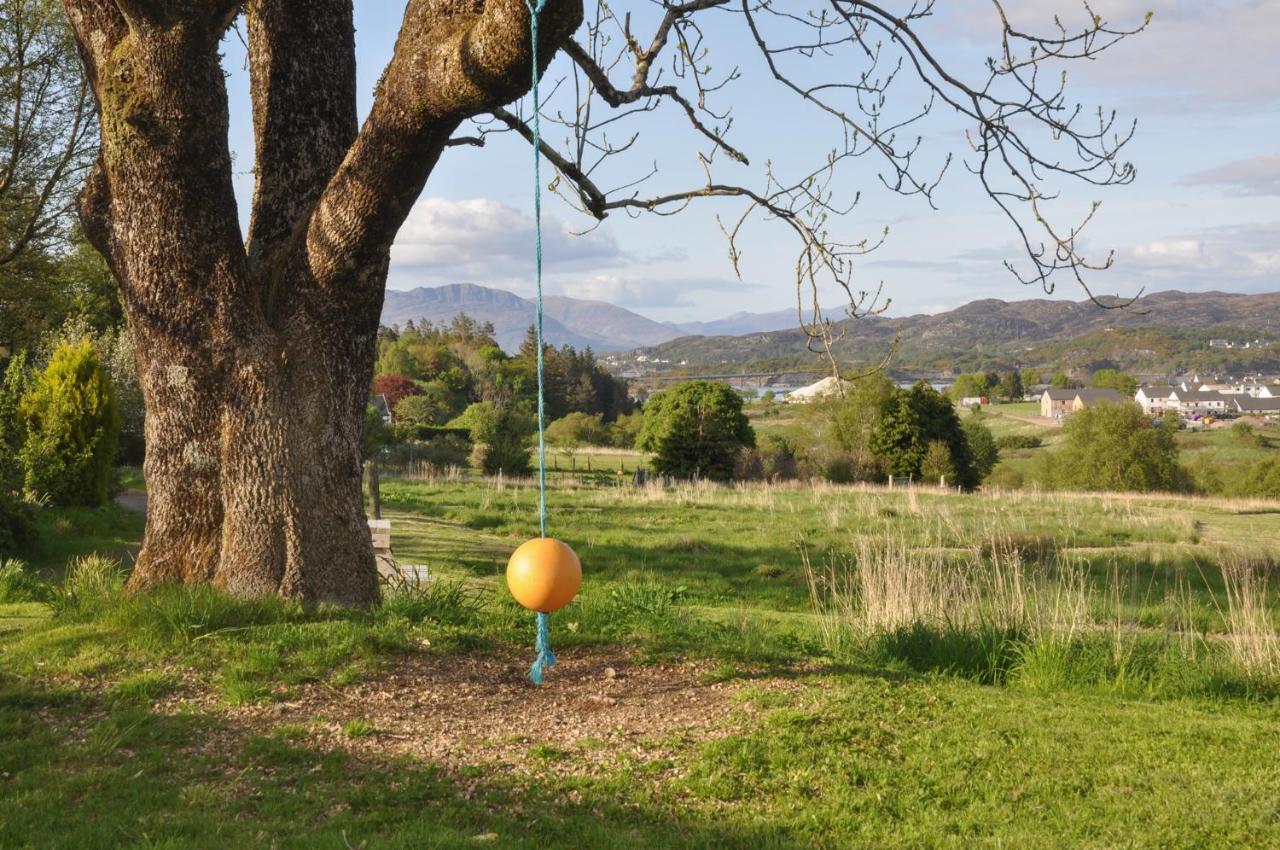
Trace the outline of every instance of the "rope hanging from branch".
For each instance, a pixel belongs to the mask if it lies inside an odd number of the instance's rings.
[[[532,104],[533,164],[535,236],[535,319],[537,395],[539,525],[540,537],[547,537],[545,408],[544,375],[543,304],[542,278],[543,256],[541,219],[540,138],[540,112],[538,42],[538,22],[546,0],[525,0],[530,16],[532,82],[531,89]],[[545,671],[556,663],[556,658],[550,647],[549,628],[549,613],[537,612],[536,658],[529,671],[529,677],[536,684],[542,684]]]

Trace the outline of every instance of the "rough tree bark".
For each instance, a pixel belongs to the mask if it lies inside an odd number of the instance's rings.
[[[522,96],[529,81],[528,14],[524,0],[410,0],[396,48],[363,126],[357,130],[354,34],[349,0],[63,0],[96,96],[102,128],[102,153],[79,203],[84,229],[118,277],[135,340],[138,370],[147,406],[148,515],[145,539],[129,585],[136,590],[166,582],[211,582],[237,593],[367,605],[377,599],[376,570],[361,499],[360,439],[392,241],[459,123]],[[248,21],[257,178],[247,241],[239,228],[228,144],[228,103],[219,54],[220,39],[241,10]],[[550,0],[542,17],[540,59],[546,63],[582,21],[581,0]]]

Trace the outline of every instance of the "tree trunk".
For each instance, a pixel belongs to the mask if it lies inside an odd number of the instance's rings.
[[[378,86],[370,114],[357,134],[354,34],[349,0],[64,0],[97,101],[102,127],[101,157],[79,201],[85,233],[112,266],[124,296],[147,413],[148,528],[128,587],[210,582],[234,593],[366,605],[378,598],[377,572],[361,494],[360,447],[392,240],[460,122],[519,97],[528,87],[530,54],[526,0],[409,0],[393,58]],[[240,233],[227,136],[228,105],[219,52],[220,38],[242,8],[247,7],[255,137],[255,189],[248,241]],[[581,21],[581,0],[551,0],[543,13],[539,56],[544,64]]]

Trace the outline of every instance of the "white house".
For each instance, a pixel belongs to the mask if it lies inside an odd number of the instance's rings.
[[[1219,415],[1227,411],[1228,397],[1218,392],[1212,391],[1186,390],[1176,389],[1169,395],[1170,409],[1175,409],[1183,416],[1192,414],[1211,415]]]
[[[1170,403],[1170,397],[1176,389],[1170,385],[1150,385],[1140,387],[1135,394],[1135,400],[1146,415],[1156,417],[1163,416]]]

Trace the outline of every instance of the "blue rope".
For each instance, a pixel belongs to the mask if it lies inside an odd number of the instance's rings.
[[[538,21],[547,0],[525,0],[530,16],[532,71],[531,93],[533,104],[532,124],[534,168],[535,256],[536,313],[535,332],[537,349],[536,356],[538,443],[539,528],[540,537],[547,537],[545,408],[544,391],[543,294],[542,288],[543,256],[541,216],[540,141],[540,116],[538,49]],[[556,663],[555,656],[550,647],[549,626],[549,614],[540,611],[537,615],[537,631],[535,645],[537,656],[529,672],[530,679],[536,684],[542,685],[545,670]]]
[[[549,628],[549,613],[540,612],[536,614],[537,628],[535,647],[537,655],[535,660],[529,671],[529,677],[534,684],[542,685],[545,671],[556,663],[556,657],[550,647]]]

